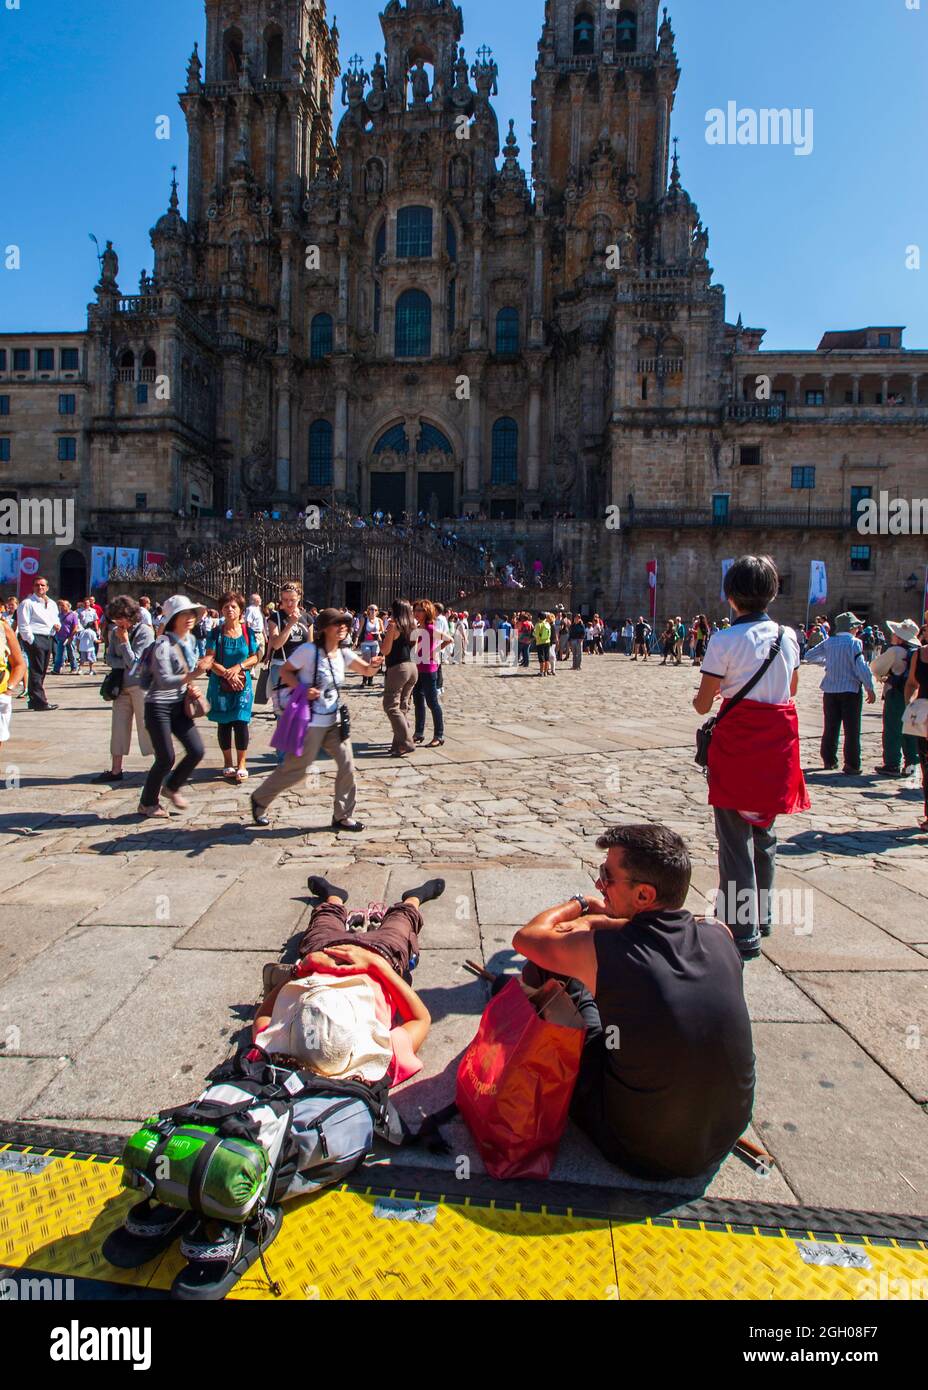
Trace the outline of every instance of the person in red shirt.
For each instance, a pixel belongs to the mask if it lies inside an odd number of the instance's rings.
[[[309,881],[310,890],[323,900],[314,912],[300,948],[301,963],[293,968],[273,966],[265,971],[265,988],[279,980],[258,1008],[251,1032],[255,1045],[288,1064],[336,1079],[361,1079],[373,1084],[385,1077],[392,1088],[422,1070],[417,1053],[430,1030],[431,1018],[424,1004],[410,984],[411,970],[418,958],[418,939],[422,929],[421,904],[440,898],[446,887],[443,879],[432,880],[404,894],[400,904],[376,913],[369,909],[371,923],[366,934],[349,931],[348,892],[315,875]],[[360,977],[365,986],[347,998],[339,987],[349,977]]]

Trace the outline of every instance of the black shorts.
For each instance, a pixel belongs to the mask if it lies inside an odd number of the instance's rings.
[[[550,644],[537,644],[536,648],[540,662],[545,663],[549,662],[550,660],[551,645]]]

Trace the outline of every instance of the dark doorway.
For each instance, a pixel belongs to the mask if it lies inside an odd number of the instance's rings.
[[[426,513],[436,520],[451,518],[454,514],[454,476],[450,473],[420,473],[418,477],[418,510]]]
[[[402,473],[372,472],[370,476],[370,509],[372,514],[378,511],[391,514],[396,521],[406,508],[406,476]]]
[[[514,520],[517,516],[517,504],[515,499],[501,499],[491,501],[490,513],[491,519],[497,519]]]
[[[65,599],[73,605],[81,599],[87,596],[88,588],[88,575],[86,558],[79,551],[71,549],[63,554],[59,563],[59,598]]]
[[[365,601],[364,586],[362,581],[345,581],[345,607],[355,613],[361,612]]]

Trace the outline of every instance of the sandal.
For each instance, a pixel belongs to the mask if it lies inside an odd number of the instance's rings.
[[[169,814],[160,804],[154,807],[146,807],[140,803],[138,807],[138,814],[147,819],[159,818],[168,819]]]
[[[358,933],[366,929],[367,919],[363,912],[357,911],[349,914],[346,923],[346,930],[351,933]]]
[[[382,902],[371,902],[368,906],[366,916],[369,930],[375,930],[381,926],[387,914],[388,909],[386,904]]]
[[[231,767],[224,767],[220,775],[223,780],[231,782],[235,780],[236,774],[235,768],[230,766]]]
[[[235,780],[238,785],[242,785],[249,780],[249,773],[246,768],[236,769],[235,776]]]
[[[188,809],[190,804],[188,800],[179,792],[166,789],[165,793],[170,801],[177,809],[182,811]]]
[[[435,738],[429,745],[430,748],[438,748],[443,747],[445,742],[444,738]]]
[[[341,831],[357,833],[362,832],[365,828],[364,824],[360,822],[351,820],[339,821],[333,819],[331,828],[337,832]]]
[[[198,1221],[190,1234],[181,1242],[180,1251],[189,1263],[175,1278],[171,1288],[171,1298],[182,1301],[221,1301],[259,1258],[263,1261],[264,1252],[280,1232],[283,1216],[280,1206],[270,1206],[245,1225],[224,1225],[220,1227],[218,1236],[212,1239],[207,1235],[206,1222]],[[273,1285],[275,1293],[279,1293],[279,1285]]]
[[[184,1235],[194,1227],[195,1214],[148,1200],[132,1207],[121,1227],[109,1234],[102,1247],[103,1256],[111,1265],[121,1269],[136,1269],[164,1253],[178,1236]]]

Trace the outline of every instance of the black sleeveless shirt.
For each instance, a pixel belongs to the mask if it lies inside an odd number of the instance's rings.
[[[743,963],[728,929],[714,922],[698,923],[687,911],[660,911],[635,917],[626,928],[594,932],[598,965],[596,997],[604,1031],[602,1094],[594,1137],[608,1157],[621,1166],[652,1179],[698,1176],[723,1159],[751,1121],[756,1071],[751,1026],[743,991]]]

